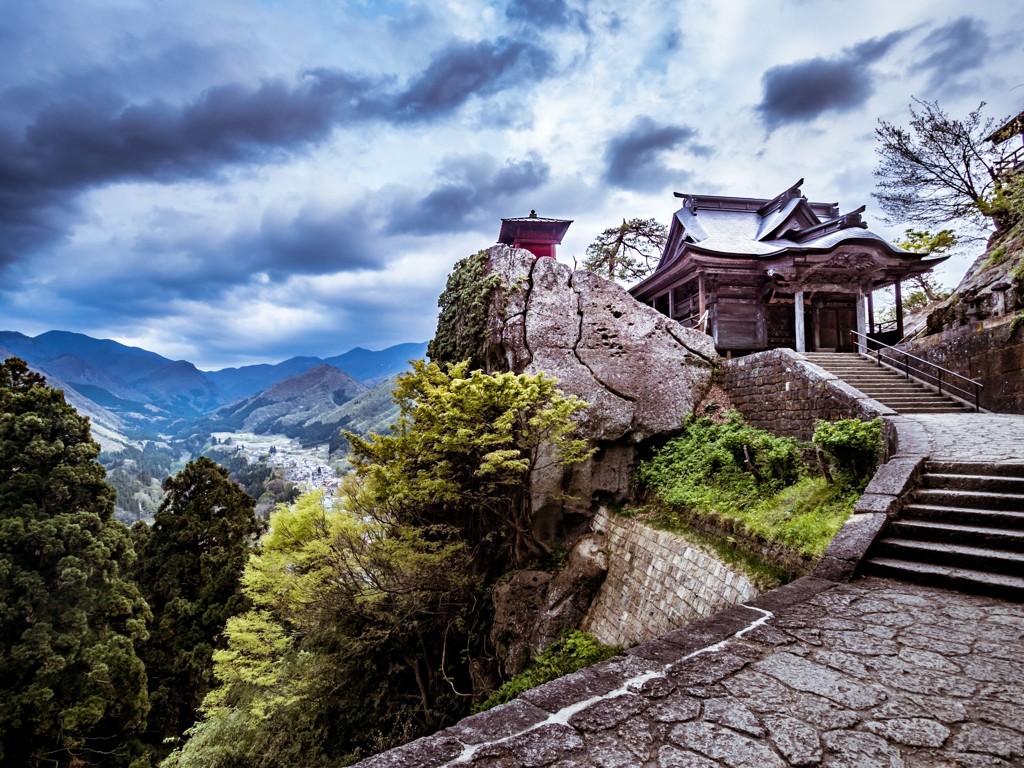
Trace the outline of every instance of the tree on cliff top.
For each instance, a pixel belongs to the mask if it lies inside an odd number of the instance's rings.
[[[984,227],[991,224],[1000,231],[1011,223],[1000,200],[1004,184],[998,173],[999,163],[1010,150],[1007,143],[997,145],[987,140],[997,123],[991,118],[982,118],[983,103],[962,120],[951,118],[936,102],[914,99],[915,105],[909,107],[911,117],[908,128],[881,120],[876,129],[878,164],[874,172],[879,190],[873,194],[890,220],[940,227],[958,219]]]
[[[583,264],[584,268],[609,279],[629,282],[645,277],[653,271],[664,248],[667,237],[667,228],[654,219],[633,218],[628,220],[624,219],[620,225],[606,229],[588,246]]]
[[[47,766],[128,765],[148,708],[145,672],[134,647],[145,638],[148,609],[134,585],[123,576],[122,570],[134,557],[127,528],[113,519],[114,491],[104,480],[104,469],[96,460],[100,449],[90,436],[88,419],[77,414],[61,392],[50,387],[22,361],[12,357],[0,366],[0,649],[0,764],[15,766]]]

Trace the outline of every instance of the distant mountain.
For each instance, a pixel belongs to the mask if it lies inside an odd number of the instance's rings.
[[[365,382],[371,381],[375,382],[402,372],[408,369],[410,360],[425,358],[427,343],[406,343],[393,346],[380,351],[372,351],[357,347],[343,354],[325,359],[324,362],[345,371],[354,377]]]
[[[209,431],[244,431],[259,434],[282,434],[292,437],[303,437],[306,423],[315,421],[321,416],[366,391],[368,387],[335,367],[323,364],[280,382],[254,396],[223,406],[202,422],[202,427]],[[319,442],[328,442],[329,438]]]
[[[314,357],[294,357],[274,365],[265,364],[203,372],[187,361],[174,361],[143,349],[66,331],[49,331],[33,338],[13,331],[0,331],[0,348],[23,359],[82,402],[82,410],[95,415],[94,424],[104,430],[105,440],[112,446],[131,440],[161,439],[168,434],[197,441],[208,422],[226,430],[241,429],[302,436],[303,441],[332,441],[342,420],[351,419],[351,423],[374,423],[378,410],[390,408],[390,386],[364,404],[342,414],[336,410],[367,392],[368,386],[408,369],[408,361],[425,356],[426,343],[404,343],[379,351],[357,348],[324,360]]]
[[[311,369],[319,364],[327,364],[344,371],[354,378],[365,383],[374,383],[408,369],[410,360],[425,357],[427,344],[423,343],[404,343],[377,351],[357,347],[345,353],[324,359],[313,357],[294,357],[275,365],[263,364],[205,372],[206,376],[218,386],[228,402],[256,394],[278,382]]]
[[[112,412],[70,386],[59,378],[29,363],[29,368],[46,377],[48,385],[64,391],[66,401],[74,407],[80,415],[89,417],[92,436],[101,446],[103,450],[116,451],[134,443],[126,436],[128,428],[122,419]],[[0,361],[13,356],[22,357],[16,351],[0,346]]]
[[[204,372],[206,377],[217,385],[225,397],[226,403],[258,393],[287,378],[304,372],[324,362],[318,357],[294,357],[277,364],[262,364]]]

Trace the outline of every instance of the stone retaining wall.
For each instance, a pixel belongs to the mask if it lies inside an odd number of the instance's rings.
[[[604,644],[630,646],[649,640],[668,631],[755,597],[759,593],[745,576],[713,555],[695,547],[681,536],[649,528],[636,520],[619,517],[602,508],[594,520],[594,528],[606,536],[609,555],[609,572],[581,627]]]
[[[849,418],[871,419],[896,415],[893,410],[864,395],[832,374],[790,349],[776,349],[723,361],[721,368],[722,384],[734,405],[753,426],[784,436],[807,440],[811,439],[817,420],[831,421]],[[885,435],[888,444],[891,438],[887,431]]]
[[[1011,334],[1012,318],[1007,315],[987,321],[980,322],[918,339],[903,347],[910,353],[967,377],[981,381],[985,387],[981,390],[980,406],[993,412],[1024,414],[1024,388],[1021,383],[1024,372],[1024,327],[1019,327]]]

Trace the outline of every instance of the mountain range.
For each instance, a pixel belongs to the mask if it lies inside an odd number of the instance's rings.
[[[32,337],[13,331],[0,331],[0,360],[15,354],[45,375],[50,383],[64,390],[70,402],[92,420],[95,436],[107,451],[140,440],[180,438],[206,428],[282,433],[311,439],[305,424],[322,424],[323,442],[329,441],[338,409],[407,368],[410,360],[425,356],[426,343],[404,343],[377,352],[359,348],[328,358],[294,357],[274,365],[262,364],[204,372],[188,361],[169,359],[147,350],[67,331],[51,331]]]

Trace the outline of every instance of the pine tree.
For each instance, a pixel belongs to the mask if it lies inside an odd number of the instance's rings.
[[[255,501],[228,477],[228,471],[204,456],[188,464],[179,474],[166,480],[163,486],[166,496],[147,535],[137,537],[139,552],[134,576],[154,615],[150,639],[141,650],[147,671],[152,705],[147,740],[158,744],[178,738],[196,721],[198,707],[211,685],[213,650],[222,646],[221,635],[227,619],[249,607],[239,588],[239,579],[262,527],[254,513]]]
[[[0,366],[0,764],[15,766],[117,766],[129,764],[148,708],[145,671],[134,647],[146,637],[147,608],[134,585],[121,574],[134,557],[127,529],[113,518],[115,490],[104,481],[104,469],[96,460],[101,448],[91,438],[88,419],[79,415],[59,391],[50,387],[20,359],[10,358]]]

